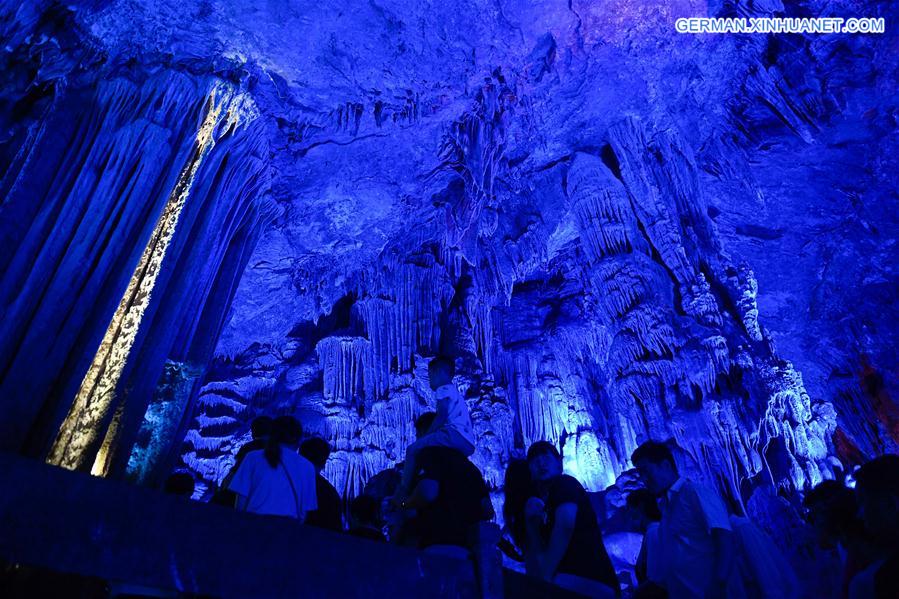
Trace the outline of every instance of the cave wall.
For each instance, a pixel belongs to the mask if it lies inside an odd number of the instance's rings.
[[[353,495],[372,474],[402,459],[414,416],[431,405],[423,364],[439,350],[459,357],[460,379],[482,439],[475,459],[493,485],[499,483],[505,462],[537,438],[561,443],[567,468],[593,490],[602,490],[627,470],[629,452],[645,438],[674,438],[684,449],[684,466],[712,480],[743,509],[759,486],[803,488],[870,455],[895,448],[895,359],[894,217],[885,214],[876,232],[846,213],[847,196],[863,221],[896,201],[882,171],[893,128],[895,66],[883,56],[889,43],[880,38],[685,38],[664,27],[678,14],[701,14],[703,6],[630,3],[574,5],[569,12],[551,11],[532,24],[527,8],[507,6],[499,24],[484,16],[484,27],[499,39],[508,24],[529,34],[527,48],[507,42],[505,60],[473,59],[481,73],[448,99],[445,80],[393,94],[403,101],[392,115],[381,91],[306,118],[283,150],[301,163],[282,221],[265,234],[245,274],[200,401],[203,407],[185,442],[185,462],[210,484],[221,478],[255,414],[293,412],[337,449],[325,471],[338,488]],[[344,62],[359,79],[385,73],[378,54]],[[316,49],[320,60],[337,60],[353,44],[337,33]],[[394,23],[415,18],[395,9],[386,19],[399,37],[426,47],[431,35],[410,33]],[[336,80],[320,74],[288,89],[299,97]],[[859,381],[866,367],[885,381],[874,398]],[[860,306],[838,289],[850,280],[867,290]],[[878,331],[863,337],[851,332],[860,327]],[[793,15],[821,7],[804,3]],[[375,35],[360,27],[361,41]],[[431,66],[447,64],[428,54]]]
[[[30,76],[8,87],[4,107],[12,121],[11,136],[5,140],[2,218],[3,253],[2,344],[3,448],[40,456],[70,468],[123,472],[145,413],[167,364],[189,364],[200,376],[210,358],[238,280],[261,230],[275,212],[264,194],[269,186],[264,137],[255,122],[258,113],[252,100],[233,83],[162,65],[148,69],[110,61],[102,50],[91,47],[60,54],[44,50],[60,44],[49,33],[78,31],[71,11],[54,5],[32,22],[4,14],[11,38],[6,57],[14,65],[27,53],[36,64],[30,70],[8,72],[13,76]],[[190,405],[182,405],[173,425],[180,429]],[[163,452],[170,463],[173,441],[170,434]],[[16,28],[34,28],[25,35]],[[17,17],[30,8],[21,5]]]
[[[153,483],[176,466],[193,470],[207,495],[224,476],[256,415],[291,413],[336,449],[324,472],[346,498],[359,493],[371,476],[402,461],[416,415],[434,405],[426,378],[428,360],[440,351],[454,356],[479,440],[474,459],[500,498],[504,465],[538,438],[559,444],[568,470],[614,505],[629,482],[629,452],[647,438],[676,440],[682,468],[714,482],[731,503],[774,525],[784,496],[899,445],[897,370],[896,73],[895,35],[690,36],[675,33],[674,18],[710,14],[896,16],[889,2],[707,3],[604,0],[563,3],[350,1],[338,3],[99,0],[63,3],[2,3],[3,61],[0,234],[0,423],[4,446],[72,467]],[[73,401],[86,378],[115,365],[118,375],[101,402]],[[150,295],[130,285],[153,273]],[[174,205],[179,211],[167,233],[158,228]],[[166,239],[155,261],[142,256]],[[139,318],[118,318],[139,304]]]

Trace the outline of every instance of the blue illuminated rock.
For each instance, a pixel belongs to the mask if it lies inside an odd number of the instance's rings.
[[[255,107],[242,129],[225,130],[186,205],[192,216],[175,235],[174,252],[117,390],[133,393],[112,471],[151,481],[182,461],[201,478],[198,494],[208,494],[227,472],[256,415],[292,413],[335,448],[324,473],[345,496],[357,494],[374,474],[403,460],[417,414],[434,407],[426,365],[436,353],[451,353],[479,440],[474,460],[497,491],[508,459],[541,438],[561,446],[566,469],[593,491],[620,498],[633,448],[648,438],[676,440],[683,468],[714,483],[729,501],[772,525],[782,519],[781,499],[869,456],[899,448],[897,221],[897,68],[894,35],[757,36],[676,34],[676,17],[708,15],[708,3],[612,0],[545,3],[454,0],[450,2],[107,0],[2,6],[6,69],[2,96],[0,304],[2,389],[24,394],[6,405],[0,422],[28,421],[10,447],[44,450],[90,363],[191,141],[210,86],[223,84]],[[725,3],[748,15],[856,11],[856,3],[811,1],[792,8],[773,1]],[[85,235],[82,248],[69,245],[80,225],[99,232],[110,224],[110,239]],[[895,5],[879,1],[865,16],[897,17]],[[197,373],[189,385],[172,373]]]

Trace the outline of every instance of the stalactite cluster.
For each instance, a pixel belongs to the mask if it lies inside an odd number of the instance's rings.
[[[149,74],[124,68],[80,74],[75,66],[69,85],[56,85],[49,110],[36,114],[28,136],[12,140],[17,150],[4,175],[3,228],[4,241],[3,296],[3,378],[5,446],[46,458],[53,463],[103,474],[125,472],[135,444],[154,455],[148,467],[146,454],[131,471],[158,476],[174,459],[175,438],[182,436],[185,413],[191,411],[198,384],[224,322],[236,284],[261,230],[274,214],[264,195],[268,184],[264,137],[254,123],[259,114],[252,99],[231,83],[193,77],[172,68]],[[194,382],[182,386],[177,410],[148,409],[158,394],[157,382],[170,391],[163,369],[168,362],[184,364]],[[145,414],[156,426],[146,431]]]

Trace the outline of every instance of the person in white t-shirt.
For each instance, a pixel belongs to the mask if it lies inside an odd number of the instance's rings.
[[[264,449],[251,451],[246,456],[228,485],[229,489],[238,495],[237,506],[239,510],[260,514],[291,517],[304,521],[307,513],[317,508],[315,476],[315,468],[307,459],[297,453],[297,448],[302,432],[301,424],[292,416],[281,416],[274,420],[271,434]]]

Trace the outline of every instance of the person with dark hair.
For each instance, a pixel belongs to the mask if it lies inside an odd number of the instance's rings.
[[[534,485],[531,496],[525,505],[524,514],[526,522],[527,540],[525,549],[526,567],[528,573],[572,591],[593,597],[616,597],[619,593],[619,583],[602,538],[595,512],[584,488],[575,478],[562,473],[562,456],[553,444],[539,440],[528,449],[527,460]]]
[[[500,550],[516,562],[524,562],[524,548],[526,547],[527,535],[524,513],[525,504],[531,495],[532,481],[528,464],[525,459],[511,459],[506,469],[504,483],[504,500],[502,509],[504,522],[503,537],[500,543]]]
[[[368,495],[362,494],[353,499],[350,503],[349,507],[350,525],[349,534],[357,537],[364,538],[378,542],[387,542],[380,525],[379,510],[379,505],[376,499]]]
[[[264,441],[268,439],[272,432],[274,421],[270,416],[262,415],[257,417],[251,422],[251,426],[250,428],[253,440],[259,440]]]
[[[635,571],[638,582],[642,583],[648,580],[658,584],[662,583],[663,579],[660,566],[659,527],[661,515],[656,498],[649,490],[642,488],[631,492],[626,499],[627,514],[632,523],[644,536],[635,566]]]
[[[855,473],[856,491],[860,516],[869,535],[879,551],[879,559],[855,577],[850,586],[850,597],[854,599],[859,598],[891,599],[899,597],[899,455],[887,454],[876,458],[866,463]]]
[[[231,507],[235,507],[237,498],[236,494],[229,490],[228,487],[244,458],[252,451],[264,449],[272,429],[273,421],[271,417],[263,415],[255,418],[251,423],[250,427],[252,439],[240,447],[235,456],[235,462],[221,482],[219,489],[212,496],[210,503]]]
[[[169,476],[166,481],[164,487],[164,492],[168,494],[191,498],[195,489],[195,481],[192,475],[188,472],[181,472],[176,472]]]
[[[300,454],[309,460],[316,469],[316,487],[317,509],[308,513],[306,523],[310,525],[331,530],[342,531],[343,527],[341,499],[339,494],[333,486],[322,474],[331,452],[330,446],[324,439],[313,437],[302,442],[300,449]]]
[[[268,440],[271,435],[274,421],[271,417],[263,415],[255,418],[251,423],[250,428],[252,439],[241,447],[236,454],[234,467],[232,467],[230,475],[233,476],[243,459],[252,451],[264,449]]]
[[[302,426],[293,416],[281,416],[274,420],[271,434],[264,449],[251,451],[244,459],[228,487],[238,495],[237,508],[259,514],[286,516],[304,521],[307,513],[317,508],[315,490],[315,468],[307,459],[297,453],[297,446],[302,435]]]
[[[727,510],[721,499],[712,490],[680,476],[672,452],[664,443],[649,441],[639,446],[632,454],[631,459],[647,489],[659,499],[662,516],[659,527],[659,538],[661,573],[666,590],[673,599],[686,598],[742,597],[744,592],[735,567],[735,543]]]
[[[651,441],[647,441],[636,448],[633,452],[631,458],[632,463],[636,465],[637,461],[655,464],[667,463],[676,470],[676,466],[673,454],[667,444],[661,442]]]
[[[858,509],[854,491],[834,480],[828,480],[820,483],[804,496],[803,505],[806,511],[806,520],[815,532],[818,544],[825,549],[838,549],[843,565],[841,595],[844,599],[849,596],[849,588],[853,578],[875,561],[877,554],[860,518],[857,514]]]

